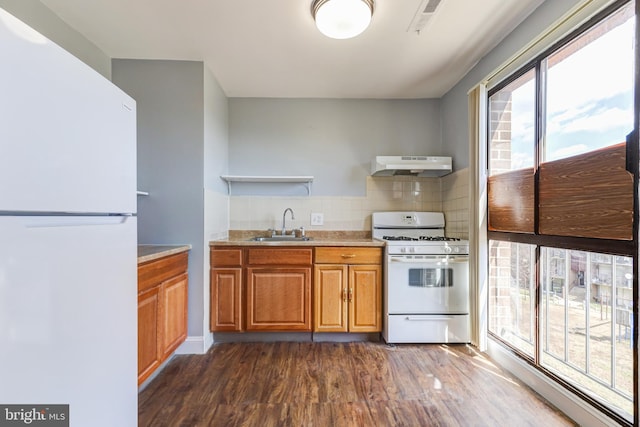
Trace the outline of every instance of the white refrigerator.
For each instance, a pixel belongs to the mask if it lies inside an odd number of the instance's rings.
[[[137,426],[137,280],[136,191],[136,102],[94,70],[0,8],[0,405],[40,406],[45,405],[68,405],[70,426]]]

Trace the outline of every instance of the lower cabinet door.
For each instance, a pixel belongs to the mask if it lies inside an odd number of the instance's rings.
[[[210,298],[211,296],[210,313],[210,327],[211,331],[239,331],[243,330],[243,325],[242,308],[243,304],[242,297],[242,268],[212,268],[210,276],[211,287]]]
[[[311,331],[311,267],[280,267],[259,268],[249,267],[247,271],[247,321],[246,330],[251,331],[269,330],[274,331]]]
[[[378,332],[382,330],[382,316],[381,267],[378,265],[353,265],[349,267],[349,329],[350,332]]]
[[[142,383],[160,364],[160,349],[158,344],[160,341],[159,331],[160,305],[160,287],[155,287],[138,295],[138,384]]]
[[[347,270],[347,266],[343,265],[316,265],[314,269],[314,332],[347,332],[348,328],[348,324],[347,319],[348,313],[347,309],[348,305],[347,283],[348,277]]]
[[[163,300],[161,306],[161,310],[163,322],[163,335],[162,339],[163,347],[163,357],[167,356],[175,350],[187,337],[187,326],[188,289],[188,274],[182,274],[163,283],[161,287]]]

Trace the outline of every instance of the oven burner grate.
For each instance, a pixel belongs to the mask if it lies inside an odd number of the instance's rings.
[[[459,240],[461,239],[452,237],[436,236],[421,236],[417,239],[419,240],[436,241],[461,241]]]
[[[460,241],[460,239],[458,238],[439,236],[421,236],[417,237],[401,236],[382,236],[383,240],[396,241]]]
[[[419,240],[418,238],[414,238],[406,236],[383,236],[384,241],[385,240],[394,241],[415,241]]]

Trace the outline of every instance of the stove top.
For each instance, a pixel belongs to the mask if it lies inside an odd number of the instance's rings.
[[[465,255],[469,253],[468,241],[459,239],[452,239],[446,240],[385,240],[386,244],[386,253],[390,255],[396,254],[419,255],[436,255],[440,254]]]
[[[436,236],[430,236],[422,235],[415,237],[408,236],[404,235],[386,235],[382,236],[382,240],[395,241],[459,241],[462,239],[452,237]]]
[[[427,255],[432,254],[468,254],[468,241],[453,237],[445,237],[445,226],[444,215],[440,212],[377,212],[372,215],[372,237],[386,241],[386,250],[387,254]]]

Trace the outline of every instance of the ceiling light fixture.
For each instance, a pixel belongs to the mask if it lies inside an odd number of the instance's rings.
[[[328,37],[336,39],[346,39],[354,37],[360,34],[368,27],[372,17],[374,6],[374,0],[314,0],[311,6],[311,11],[316,23],[317,27],[321,33]]]

